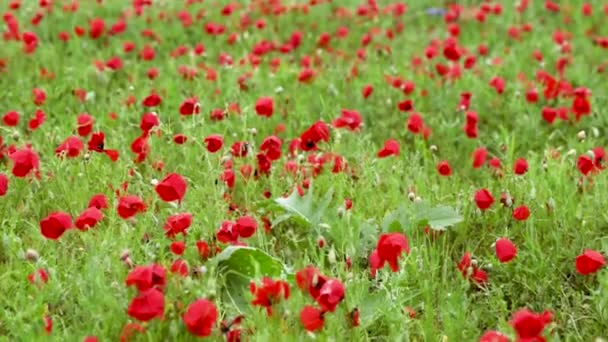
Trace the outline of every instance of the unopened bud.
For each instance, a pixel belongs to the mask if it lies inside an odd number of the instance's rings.
[[[25,256],[26,260],[31,261],[37,261],[39,258],[39,254],[36,250],[32,249],[27,249],[25,253]]]

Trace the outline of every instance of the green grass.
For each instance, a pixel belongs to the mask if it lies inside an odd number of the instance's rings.
[[[547,13],[541,1],[534,1],[527,12],[518,15],[511,2],[505,2],[502,16],[489,16],[483,25],[471,20],[461,22],[460,45],[475,53],[480,42],[490,46],[489,58],[500,57],[503,64],[491,67],[481,56],[474,72],[464,70],[461,79],[443,83],[433,67],[437,60],[423,64],[434,76],[411,67],[412,57],[423,56],[430,39],[447,37],[443,19],[425,15],[426,1],[409,1],[407,14],[397,20],[384,14],[372,20],[334,18],[330,11],[339,4],[354,10],[359,3],[349,0],[311,7],[308,16],[294,11],[278,17],[252,11],[249,17],[268,21],[265,30],[246,29],[233,46],[225,43],[227,35],[238,30],[240,11],[225,19],[220,13],[225,2],[206,1],[186,8],[193,15],[204,8],[208,16],[183,29],[175,14],[185,8],[181,1],[160,1],[139,17],[130,17],[125,34],[94,39],[73,36],[74,25],[86,27],[92,17],[104,18],[109,27],[128,6],[128,2],[108,0],[102,5],[83,0],[77,13],[64,13],[58,3],[36,28],[28,22],[38,8],[37,1],[25,1],[15,14],[24,29],[36,32],[41,42],[34,54],[24,55],[18,42],[1,42],[0,57],[8,62],[0,77],[0,114],[15,109],[22,115],[19,127],[0,127],[5,145],[30,143],[40,155],[42,179],[12,177],[8,156],[0,167],[10,177],[9,192],[0,199],[0,341],[78,341],[91,334],[104,340],[117,340],[124,325],[132,321],[125,310],[137,291],[124,285],[128,270],[119,258],[126,248],[137,266],[155,262],[169,268],[174,259],[162,227],[167,216],[186,211],[194,214],[183,257],[192,268],[207,267],[205,275],[184,278],[168,273],[165,318],[148,322],[146,334],[133,336],[140,341],[192,340],[180,317],[187,305],[199,297],[214,300],[223,319],[245,314],[243,328],[252,332],[245,340],[310,340],[298,319],[301,307],[314,301],[298,289],[289,271],[284,274],[292,286],[292,297],[274,306],[275,315],[269,319],[263,309],[249,305],[234,305],[225,292],[251,300],[248,289],[227,286],[223,272],[197,255],[195,240],[213,241],[221,221],[237,219],[245,211],[257,219],[261,228],[246,243],[275,257],[293,272],[311,264],[346,284],[346,296],[335,313],[327,314],[324,330],[315,334],[319,340],[384,340],[473,341],[487,330],[499,330],[514,339],[515,333],[508,323],[512,313],[525,306],[534,311],[552,310],[556,319],[544,332],[551,341],[587,341],[608,336],[608,270],[586,277],[577,273],[573,261],[586,248],[608,254],[608,179],[604,171],[590,177],[581,192],[576,159],[592,148],[606,145],[608,74],[595,71],[606,58],[606,50],[592,44],[585,31],[595,26],[597,36],[608,36],[599,4],[591,18],[580,15],[581,1],[561,1],[562,13]],[[288,193],[305,178],[286,175],[283,169],[289,159],[310,170],[306,152],[293,159],[287,153],[288,144],[318,119],[331,124],[343,108],[359,110],[365,123],[358,133],[332,128],[330,142],[319,144],[321,151],[340,154],[348,161],[349,171],[334,175],[330,161],[313,181],[313,204],[321,203],[327,192],[334,191],[318,220],[309,225],[294,218],[279,223],[267,234],[261,227],[261,217],[278,218],[285,212],[271,201]],[[523,97],[526,90],[517,75],[533,80],[540,67],[530,56],[536,48],[544,53],[546,70],[555,76],[555,62],[561,55],[550,37],[556,29],[571,32],[572,60],[563,77],[573,85],[591,89],[592,114],[577,122],[544,123],[540,113],[542,106],[571,106],[569,97],[547,102],[529,104]],[[381,232],[385,216],[403,206],[404,217],[414,216],[416,206],[407,198],[411,190],[427,204],[453,207],[464,219],[433,240],[415,222],[400,228],[410,241],[411,253],[402,257],[398,274],[385,268],[372,280],[368,260]],[[53,211],[65,211],[77,217],[95,193],[105,193],[111,201],[103,222],[89,232],[69,231],[55,242],[40,235],[39,221]],[[106,148],[118,149],[122,155],[114,164],[104,155],[91,152],[89,158],[62,159],[55,156],[55,148],[76,130],[76,115],[86,111],[95,117],[94,129],[106,132]],[[153,90],[160,92],[164,102],[154,110],[160,115],[160,135],[150,137],[151,150],[145,163],[134,163],[130,143],[140,134],[139,121],[145,110],[140,103]],[[273,163],[271,175],[245,181],[237,170],[246,163],[256,167],[255,155],[264,138],[273,134],[278,124],[284,124],[282,158]],[[303,44],[291,54],[269,53],[258,68],[238,64],[261,39],[285,42],[295,29],[304,32]],[[151,182],[162,178],[171,171],[186,177],[189,189],[179,207],[161,202]],[[150,208],[130,222],[116,215],[117,199],[108,186],[118,188],[123,181],[129,184],[127,193],[141,196]],[[232,142],[247,141],[253,149],[246,158],[235,158],[236,187],[230,192],[219,178]],[[481,289],[464,279],[455,266],[467,250],[489,274],[489,284]],[[434,133],[426,140],[407,131],[407,113],[397,111],[397,103],[409,97]],[[479,112],[479,139],[469,139],[463,134],[464,114],[456,110],[461,92],[472,91],[471,109]],[[384,35],[375,36],[364,61],[356,61],[361,36],[373,28],[394,28],[399,21],[406,25],[402,34],[389,41]],[[480,145],[502,161],[505,176],[495,178],[489,168],[472,169],[470,155]],[[347,58],[336,57],[315,47],[320,32],[334,33],[341,25],[351,29],[347,40],[332,39],[332,47],[347,53]],[[36,108],[30,91],[35,87],[46,90],[46,123],[32,133],[26,127]],[[508,265],[497,262],[492,243],[505,235],[518,246],[518,257]],[[296,82],[302,56],[319,56],[323,63],[311,85]],[[526,222],[513,221],[510,209],[498,204],[501,191],[508,191],[518,204],[528,204],[532,214]],[[203,69],[193,81],[183,80],[175,71],[180,64],[195,67],[202,62],[218,72],[217,82],[206,81]],[[472,199],[476,190],[486,187],[497,200],[490,210],[480,213]],[[385,75],[399,76],[416,83],[416,91],[408,97],[385,82]],[[259,96],[273,96],[276,110],[271,119],[255,115],[254,104]],[[200,42],[206,46],[206,56],[186,55],[173,60],[169,55],[179,44],[191,47]],[[180,117],[179,104],[190,95],[200,98],[201,115]],[[376,154],[387,138],[399,139],[401,155],[378,160]],[[229,114],[222,122],[210,121],[209,112],[238,101],[242,115]],[[208,154],[202,140],[210,134],[223,134],[226,143],[220,153]],[[92,62],[122,56],[123,70],[98,72]],[[26,276],[40,267],[50,272],[50,282],[40,287],[30,284]],[[517,42],[507,36],[508,27],[530,22],[534,29]],[[226,23],[228,33],[215,38],[204,33],[203,24],[209,21]],[[512,173],[512,164],[518,157],[526,157],[531,168],[523,177]],[[487,82],[497,74],[506,80],[506,92],[498,96]],[[136,55],[146,42],[156,49],[154,61],[140,61]],[[440,160],[449,160],[454,175],[441,178],[435,168]],[[352,328],[346,318],[355,307],[361,311],[361,326]],[[232,55],[235,65],[229,69],[216,62],[221,51]],[[252,70],[248,91],[239,90],[237,78]],[[50,337],[43,330],[43,316],[48,313],[55,323]],[[90,99],[82,104],[71,92],[79,87],[88,91]],[[160,43],[141,36],[141,29],[151,29],[161,37]],[[179,132],[190,138],[185,145],[175,145],[170,138]],[[374,85],[374,94],[366,100],[359,94],[366,83]],[[282,63],[277,73],[271,73],[268,61],[280,56]],[[26,249],[35,249],[41,257],[35,262],[24,259]],[[72,38],[67,44],[56,39],[59,31],[71,31]],[[149,67],[159,68],[159,77],[151,82],[145,75]],[[123,54],[122,43],[135,41],[135,53]],[[227,191],[240,211],[228,214]],[[375,53],[376,44],[391,46],[392,54]],[[54,80],[39,77],[41,67],[55,73]],[[342,210],[345,197],[353,200],[351,211]],[[166,166],[162,172],[150,166],[161,159]],[[358,78],[346,78],[355,64],[359,70]],[[138,100],[132,107],[123,104],[131,94]],[[552,148],[561,151],[558,159],[548,158]],[[417,318],[409,318],[406,307],[416,310]],[[217,327],[211,337],[220,340],[223,335]],[[316,244],[321,236],[327,241],[323,249]],[[352,257],[352,268],[346,269],[345,258]],[[563,17],[571,16],[571,24],[563,24]],[[576,139],[582,129],[588,138]],[[165,12],[166,20],[154,19]]]

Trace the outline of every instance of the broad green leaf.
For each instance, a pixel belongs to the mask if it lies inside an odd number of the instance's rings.
[[[418,223],[423,223],[430,226],[433,230],[445,230],[447,227],[452,226],[463,221],[463,217],[458,214],[455,209],[447,206],[439,205],[441,206],[431,207],[425,203],[419,203],[415,205],[415,211],[414,215]]]
[[[306,225],[310,226],[319,224],[333,197],[333,189],[328,190],[321,200],[317,203],[314,203],[313,190],[312,184],[307,192],[301,197],[295,188],[288,198],[279,197],[274,201],[292,217],[297,219]],[[277,224],[286,220],[288,218],[280,215],[280,220],[275,220],[274,224]]]

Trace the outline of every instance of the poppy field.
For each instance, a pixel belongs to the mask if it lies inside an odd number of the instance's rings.
[[[1,0],[0,81],[0,341],[191,341],[199,338],[230,341],[594,341],[608,340],[608,183],[606,154],[608,115],[608,5],[605,1],[551,0],[484,1],[278,0],[221,1],[215,0]]]

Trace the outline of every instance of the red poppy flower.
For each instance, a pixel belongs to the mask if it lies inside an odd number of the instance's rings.
[[[9,184],[9,180],[7,176],[5,174],[1,173],[0,174],[0,197],[1,197],[7,194]]]
[[[78,115],[77,120],[77,128],[78,134],[82,137],[88,136],[91,132],[93,127],[94,122],[94,118],[90,115],[87,113],[83,113]]]
[[[342,109],[341,116],[333,121],[333,126],[337,128],[347,127],[349,130],[353,131],[357,130],[360,126],[362,121],[360,113],[358,111],[346,109]]]
[[[488,282],[488,276],[486,272],[474,265],[472,261],[470,252],[466,252],[462,258],[457,266],[458,270],[462,273],[463,277],[467,278],[472,281],[480,285],[482,285]]]
[[[5,114],[2,119],[4,124],[9,127],[14,127],[18,125],[20,118],[20,114],[16,111],[10,111],[6,113]]]
[[[493,196],[492,195],[488,190],[484,188],[476,192],[475,197],[475,201],[477,205],[477,206],[481,211],[486,210],[493,204],[494,200]]]
[[[237,228],[235,223],[231,221],[223,221],[220,227],[216,233],[217,240],[223,243],[228,243],[233,244],[237,242],[239,237]]]
[[[182,134],[176,134],[173,136],[173,140],[175,144],[181,145],[187,142],[188,139],[186,135]]]
[[[587,275],[595,273],[604,266],[606,265],[606,261],[604,256],[599,252],[592,250],[585,250],[581,255],[577,256],[575,263],[576,268],[579,273],[583,275]]]
[[[270,97],[261,97],[256,101],[255,108],[256,114],[260,116],[271,117],[274,111],[274,103],[272,98]]]
[[[403,252],[409,255],[410,249],[406,236],[400,233],[385,233],[380,236],[375,252],[377,255],[378,268],[382,268],[387,261],[393,272],[399,271],[398,260]],[[373,266],[372,264],[372,271],[374,274]]]
[[[506,263],[512,260],[516,257],[517,253],[516,247],[509,239],[505,238],[501,238],[496,241],[495,245],[495,249],[496,255],[498,259],[501,263]]]
[[[137,213],[144,212],[147,208],[140,197],[133,195],[127,195],[119,198],[119,202],[117,208],[118,213],[121,218],[126,219],[130,218],[136,215]]]
[[[97,223],[103,219],[103,214],[98,208],[94,207],[90,207],[85,209],[76,220],[75,225],[79,230],[84,231],[90,228],[94,228]]]
[[[319,305],[324,312],[331,312],[335,311],[337,305],[344,299],[345,293],[345,288],[343,284],[339,280],[335,279],[328,279],[319,290],[319,294],[316,298],[316,300]]]
[[[171,252],[176,255],[181,255],[184,253],[186,246],[184,242],[182,241],[175,241],[171,243],[170,248]]]
[[[585,176],[592,172],[595,168],[594,162],[593,162],[592,158],[587,155],[580,155],[577,161],[577,167],[581,173]]]
[[[44,324],[44,328],[47,335],[50,335],[52,331],[53,327],[53,322],[51,316],[47,314],[45,314],[43,318]]]
[[[240,237],[244,238],[248,238],[250,237],[256,232],[257,228],[257,224],[256,220],[249,216],[241,216],[236,222],[236,229]]]
[[[324,122],[319,120],[309,127],[300,137],[300,148],[304,151],[317,150],[317,144],[322,141],[328,142],[330,137],[329,132],[329,128]]]
[[[421,133],[422,132],[425,125],[421,115],[418,113],[412,113],[409,117],[407,123],[407,127],[409,131],[415,134]]]
[[[160,124],[160,121],[157,114],[154,112],[147,112],[142,116],[140,124],[140,129],[144,132],[148,132]]]
[[[45,91],[41,89],[37,88],[33,88],[32,92],[34,99],[33,101],[35,105],[39,106],[43,105],[46,100],[47,96]]]
[[[68,214],[64,212],[53,212],[46,217],[40,221],[40,229],[42,234],[45,238],[55,240],[59,238],[64,232],[72,227],[72,217]]]
[[[208,136],[203,140],[206,146],[206,147],[209,152],[214,153],[221,149],[223,145],[223,138],[221,135],[213,134]]]
[[[147,322],[157,317],[162,318],[164,314],[165,304],[165,299],[163,293],[153,287],[140,292],[131,302],[127,310],[128,315],[140,321]]]
[[[35,115],[28,123],[28,128],[32,131],[33,131],[37,129],[43,124],[46,119],[46,117],[45,113],[41,109],[37,109],[35,113]]]
[[[15,151],[9,154],[9,158],[13,161],[13,165],[12,172],[14,176],[19,177],[25,177],[33,170],[38,174],[39,164],[39,157],[37,153],[33,150],[29,148],[23,148]]]
[[[181,175],[174,173],[170,173],[157,185],[155,189],[157,193],[162,200],[166,202],[176,201],[181,202],[186,192],[187,188],[187,183]]]
[[[472,166],[476,169],[481,167],[485,164],[487,157],[488,152],[485,148],[481,147],[476,149],[473,153],[473,162]]]
[[[49,275],[47,271],[42,268],[40,268],[33,273],[32,273],[27,276],[28,281],[33,284],[40,284],[40,285],[48,283],[49,279]]]
[[[516,160],[513,169],[514,173],[518,175],[522,175],[526,173],[528,170],[528,164],[525,158],[520,158]]]
[[[148,96],[142,101],[142,105],[145,107],[154,107],[160,105],[162,101],[162,99],[158,94],[154,93],[153,93]]]
[[[178,275],[182,277],[187,277],[189,274],[189,267],[187,262],[182,259],[176,259],[172,264],[170,268],[171,273]]]
[[[399,143],[396,139],[389,139],[384,142],[384,145],[382,149],[377,153],[377,157],[379,158],[383,158],[394,155],[395,156],[399,156],[400,152],[400,148]]]
[[[437,168],[438,173],[443,176],[450,176],[452,172],[449,163],[446,161],[442,161],[438,163]]]
[[[58,147],[55,150],[56,155],[61,156],[65,155],[70,158],[76,158],[84,148],[84,143],[76,136],[70,136]]]
[[[161,290],[165,287],[166,283],[166,272],[165,268],[157,264],[152,264],[145,266],[137,266],[130,271],[125,282],[126,286],[136,286],[139,291],[144,291],[151,288],[157,288]]]
[[[101,210],[101,209],[105,209],[109,207],[108,204],[107,197],[103,194],[95,194],[90,200],[87,207],[94,207]]]
[[[176,214],[168,217],[165,223],[164,228],[165,232],[168,237],[173,238],[178,234],[182,233],[185,237],[187,229],[191,226],[192,222],[192,213],[179,213],[181,214]]]
[[[256,285],[255,282],[251,282],[250,287],[250,291],[254,297],[251,305],[257,306],[261,306],[265,308],[268,316],[272,316],[272,305],[280,301],[282,296],[286,301],[289,297],[290,293],[289,283],[281,280],[274,280],[265,276],[260,285]]]
[[[266,137],[260,146],[260,150],[264,151],[265,155],[271,160],[275,160],[279,159],[281,155],[281,151],[282,141],[281,139],[275,136]]]
[[[196,336],[203,337],[211,335],[212,329],[216,324],[218,313],[214,303],[206,299],[199,299],[189,305],[186,311],[182,317],[184,323],[189,332]]]
[[[505,335],[499,332],[495,331],[487,331],[485,334],[480,337],[479,342],[510,342],[510,339]]]
[[[97,39],[103,35],[105,31],[105,21],[101,18],[95,18],[90,21],[89,37],[93,39]]]
[[[366,99],[373,93],[373,86],[371,85],[367,85],[363,87],[361,93],[363,98]]]
[[[296,273],[296,282],[298,286],[301,290],[307,291],[312,298],[317,298],[323,285],[329,280],[326,276],[322,275],[319,270],[312,266],[309,266],[301,270]]]
[[[530,211],[526,205],[521,205],[513,210],[512,217],[516,220],[520,221],[524,221],[528,219],[530,215]]]
[[[302,310],[300,314],[300,320],[304,328],[308,331],[312,332],[317,331],[322,329],[324,324],[324,313],[320,310],[310,305],[306,305]]]
[[[199,114],[200,112],[200,104],[199,104],[197,99],[195,98],[189,98],[185,100],[184,100],[180,106],[179,111],[181,115],[188,115]]]
[[[514,313],[509,323],[515,330],[518,337],[518,341],[544,341],[544,338],[541,336],[546,325],[552,321],[553,316],[550,312],[546,311],[544,313],[540,314],[535,313],[527,309],[522,309]]]

